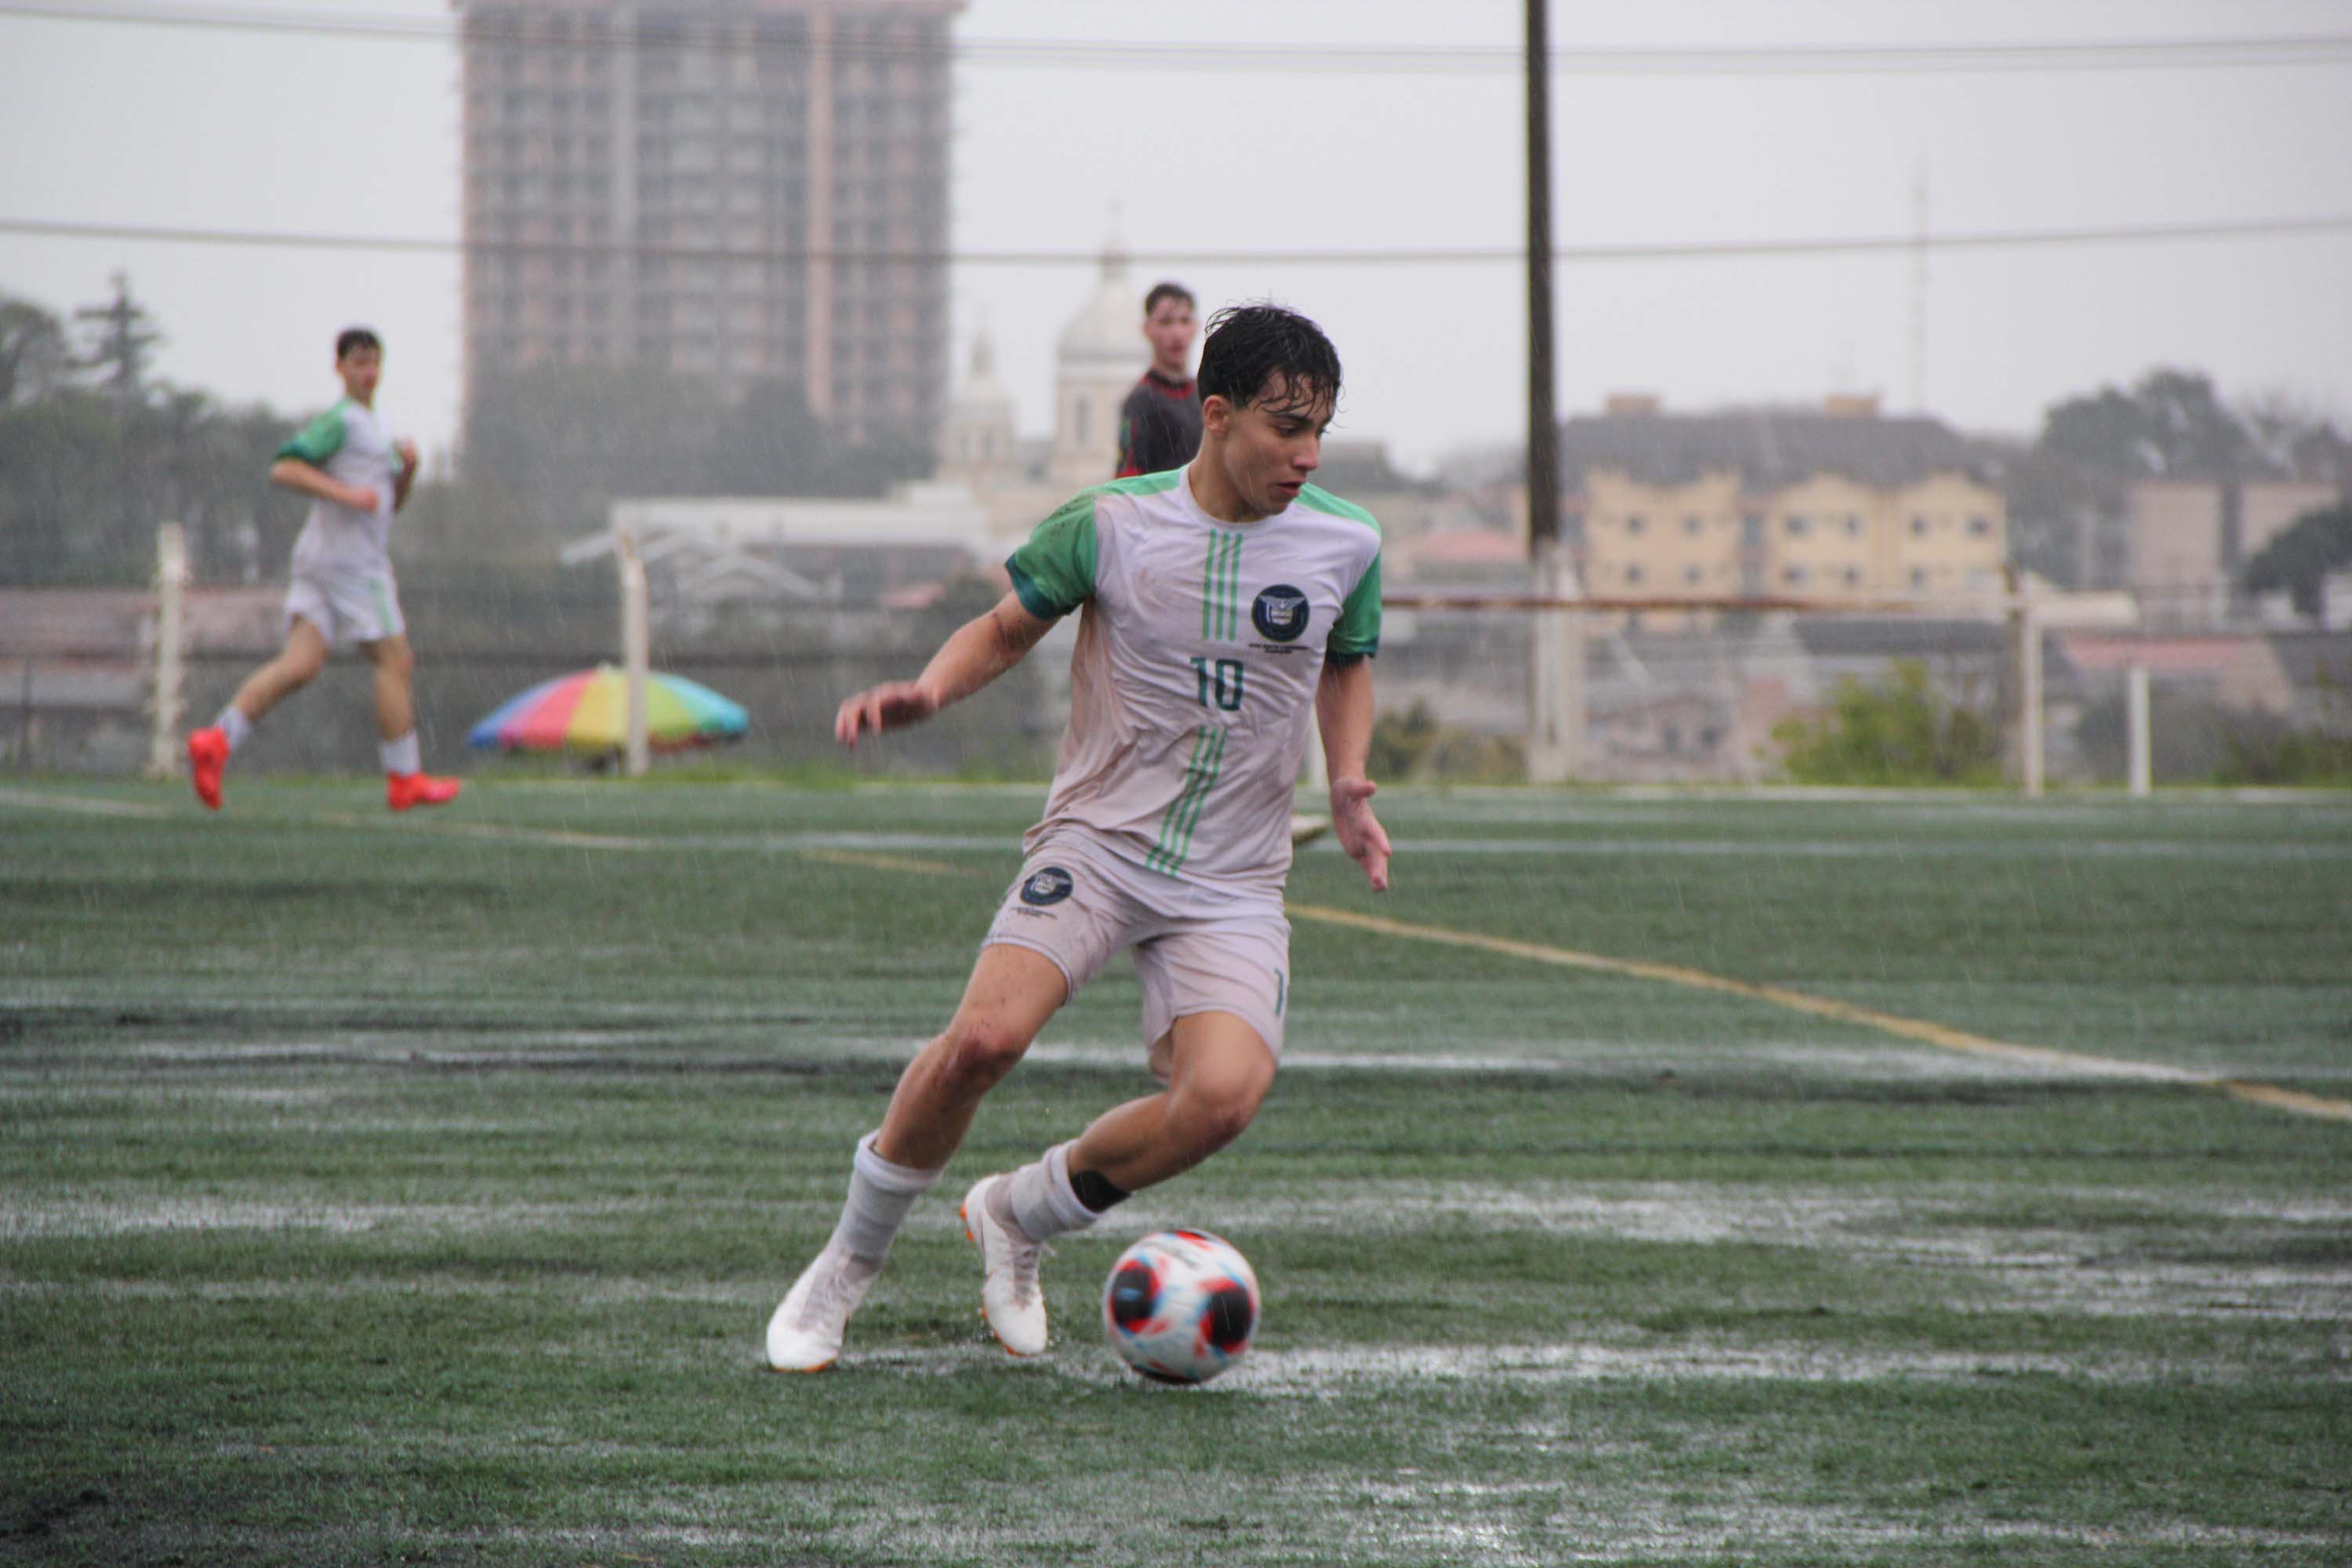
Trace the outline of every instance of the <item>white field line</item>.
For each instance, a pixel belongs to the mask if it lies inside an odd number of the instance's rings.
[[[2265,861],[2352,858],[2352,837],[2340,844],[2227,843],[2200,837],[2021,839],[1964,845],[1900,841],[1867,842],[1790,839],[1651,838],[1604,837],[1620,818],[1594,817],[1591,836],[1539,837],[1412,837],[1407,846],[1411,855],[1521,858],[1778,857],[1806,858],[2226,858]],[[817,830],[758,834],[667,833],[656,837],[447,820],[442,817],[329,811],[299,819],[311,824],[399,830],[557,847],[681,852],[751,848],[797,854],[831,850],[895,855],[913,851],[1011,854],[1016,842],[1005,835]],[[184,808],[53,792],[0,788],[0,805],[92,816],[203,820]],[[1306,852],[1325,855],[1341,854],[1335,841],[1324,840]],[[1539,819],[1555,826],[1556,814]]]
[[[1614,958],[1557,946],[1391,920],[1329,906],[1288,904],[1289,916],[1412,941],[1474,949],[1551,965],[1622,975],[1734,995],[1878,1029],[1948,1050],[2040,1065],[2058,1074],[2098,1076],[2194,1088],[2299,1115],[2352,1124],[2352,1102],[2233,1078],[2210,1075],[2161,1064],[2141,1062],[2001,1041],[1943,1026],[1777,986],[1746,982],[1680,965]],[[462,823],[422,824],[427,831],[463,830],[468,836],[577,847],[624,850],[694,847],[694,840],[655,840]],[[878,869],[898,869],[922,875],[978,874],[977,868],[911,861],[890,867],[877,855],[862,862]],[[333,813],[312,819],[340,825],[383,826],[393,818]],[[0,801],[13,803],[23,793],[10,791]],[[124,803],[89,802],[111,809]]]
[[[0,805],[32,810],[45,810],[77,815],[156,819],[185,816],[184,811],[155,804],[120,801],[67,794],[0,788]]]

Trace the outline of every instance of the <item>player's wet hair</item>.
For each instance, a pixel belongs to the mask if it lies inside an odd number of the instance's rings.
[[[1164,280],[1156,284],[1146,295],[1143,305],[1143,315],[1148,319],[1161,300],[1172,299],[1181,300],[1189,307],[1197,308],[1197,302],[1192,291],[1172,280]]]
[[[335,343],[335,354],[338,361],[359,350],[373,349],[382,353],[381,341],[372,329],[362,326],[353,326],[340,331]]]
[[[1341,365],[1335,347],[1313,320],[1269,302],[1223,308],[1212,317],[1206,328],[1197,380],[1199,397],[1223,396],[1235,410],[1250,407],[1266,389],[1270,379],[1279,374],[1286,384],[1285,408],[1310,408],[1326,403],[1336,409],[1341,387]]]

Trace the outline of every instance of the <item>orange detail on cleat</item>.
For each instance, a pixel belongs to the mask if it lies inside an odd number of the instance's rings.
[[[436,805],[446,804],[457,798],[462,787],[461,782],[454,778],[420,773],[387,774],[387,804],[390,810],[401,813],[417,805]]]
[[[186,742],[192,784],[197,798],[208,809],[218,811],[222,805],[221,786],[230,748],[225,732],[216,726],[192,731]]]

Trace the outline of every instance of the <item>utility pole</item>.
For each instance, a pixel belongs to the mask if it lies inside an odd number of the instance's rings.
[[[1548,0],[1526,0],[1525,57],[1528,376],[1527,486],[1532,589],[1541,598],[1556,600],[1565,595],[1568,581],[1559,539],[1560,467],[1555,388],[1553,268]],[[1533,611],[1529,642],[1529,720],[1527,752],[1529,779],[1538,783],[1564,783],[1576,770],[1583,727],[1582,637],[1570,611],[1554,607]]]
[[[1555,397],[1553,246],[1550,202],[1550,132],[1547,0],[1526,0],[1526,130],[1528,372],[1528,508],[1531,555],[1538,559],[1559,539],[1559,453]]]
[[[1911,247],[1909,406],[1914,415],[1926,415],[1927,374],[1928,319],[1927,315],[1929,212],[1927,164],[1923,157],[1915,169],[1913,243]]]

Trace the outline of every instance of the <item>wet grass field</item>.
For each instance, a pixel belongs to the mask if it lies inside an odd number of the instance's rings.
[[[1986,795],[1791,801],[1481,792],[1383,794],[1398,886],[1381,900],[1325,844],[1292,877],[1295,981],[1285,1073],[1252,1132],[1201,1172],[1137,1199],[1047,1263],[1053,1351],[1014,1364],[985,1335],[954,1195],[1148,1087],[1124,963],[1070,1006],[986,1109],[942,1191],[918,1210],[835,1373],[786,1380],[761,1370],[765,1315],[835,1215],[852,1141],[876,1121],[899,1064],[947,1015],[1039,800],[1034,789],[488,783],[441,815],[391,819],[364,784],[238,784],[216,819],[163,788],[27,783],[0,793],[0,1560],[65,1563],[2337,1563],[2352,1550],[2352,799],[2017,802]],[[1096,1292],[1127,1240],[1173,1222],[1217,1229],[1254,1258],[1266,1303],[1252,1358],[1203,1391],[1134,1380],[1100,1341]]]

